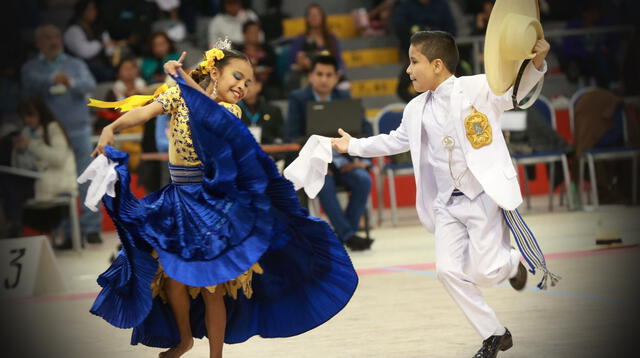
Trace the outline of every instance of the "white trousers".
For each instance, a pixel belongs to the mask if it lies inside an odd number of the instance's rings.
[[[504,332],[504,327],[499,321],[495,313],[485,301],[479,287],[492,287],[501,284],[517,273],[518,264],[521,256],[517,250],[511,249],[509,230],[498,206],[490,197],[483,192],[471,201],[465,196],[452,196],[446,204],[436,200],[435,207],[435,233],[436,267],[437,276],[448,292],[483,339]]]

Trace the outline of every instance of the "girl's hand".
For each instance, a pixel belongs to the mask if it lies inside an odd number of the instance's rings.
[[[180,57],[177,61],[171,60],[172,61],[167,61],[163,66],[164,72],[169,75],[175,78],[178,74],[178,70],[182,68],[184,59],[185,59],[187,53],[183,51]]]
[[[104,127],[99,138],[96,148],[94,150],[91,154],[92,157],[96,157],[97,155],[104,154],[105,147],[108,145],[114,145],[115,141],[114,133],[111,127],[109,126]]]

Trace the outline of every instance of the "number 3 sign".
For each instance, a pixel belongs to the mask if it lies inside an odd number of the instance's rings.
[[[48,239],[44,236],[10,239],[0,240],[0,298],[9,298],[28,297],[53,292],[64,291],[64,284]]]

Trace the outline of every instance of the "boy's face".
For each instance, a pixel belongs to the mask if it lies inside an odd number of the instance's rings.
[[[437,63],[442,61],[436,60],[430,62],[425,55],[421,53],[420,49],[411,45],[409,49],[409,55],[410,63],[406,71],[406,72],[410,77],[414,89],[418,92],[424,92],[428,90],[434,90],[437,85],[437,76],[440,72]]]

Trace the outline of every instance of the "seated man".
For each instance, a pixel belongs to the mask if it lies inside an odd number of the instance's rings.
[[[339,153],[334,150],[333,159],[326,177],[324,186],[318,194],[320,201],[331,223],[339,238],[353,251],[357,251],[369,249],[373,240],[360,237],[356,235],[360,220],[366,209],[366,205],[371,186],[371,179],[367,170],[370,165],[370,161]],[[338,65],[336,59],[330,55],[321,54],[313,60],[311,70],[308,76],[310,84],[304,88],[291,92],[289,96],[289,107],[286,128],[286,137],[288,141],[296,141],[301,142],[306,139],[306,106],[307,102],[331,101],[335,99],[346,99],[350,97],[348,93],[335,88],[338,81]],[[350,192],[348,207],[343,211],[337,198],[336,185],[345,186]],[[362,135],[371,135],[372,131],[369,123],[362,117]]]
[[[284,121],[281,109],[269,103],[262,92],[263,86],[263,82],[256,80],[249,89],[245,97],[238,104],[242,110],[242,115],[241,119],[249,128],[257,142],[261,144],[278,144],[282,143]]]

